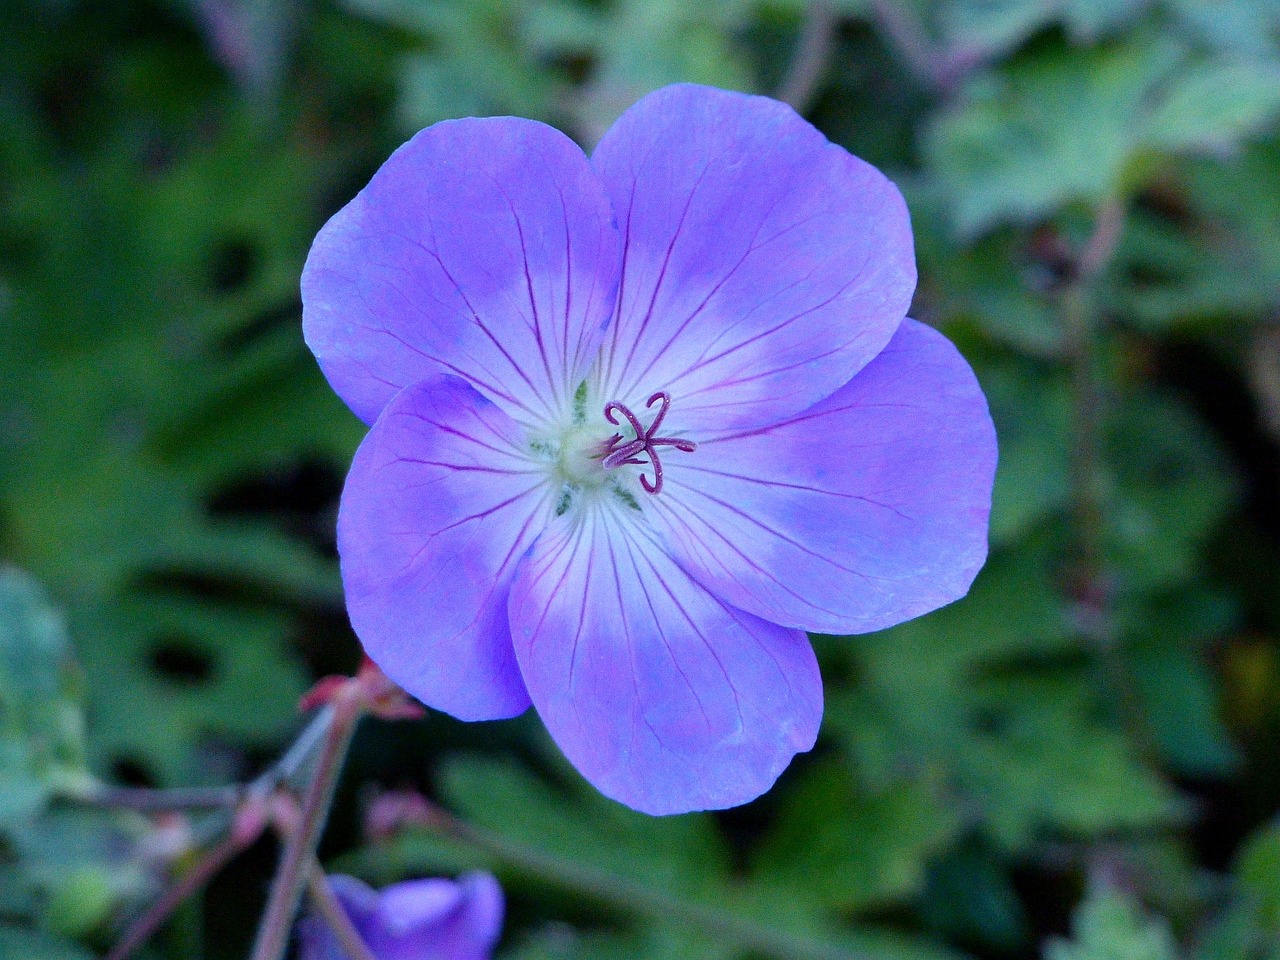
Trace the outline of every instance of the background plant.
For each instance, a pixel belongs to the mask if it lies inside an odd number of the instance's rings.
[[[846,0],[838,3],[642,0],[118,0],[11,0],[0,7],[0,472],[0,582],[0,956],[78,958],[103,949],[209,841],[211,815],[161,816],[84,805],[101,782],[199,788],[251,779],[303,725],[295,701],[317,675],[355,668],[357,653],[342,611],[332,544],[334,500],[362,427],[330,393],[300,339],[297,277],[313,234],[412,130],[446,116],[508,112],[555,122],[589,146],[623,107],[655,86],[686,79],[786,96],[833,139],[883,168],[903,186],[914,216],[921,280],[912,315],[945,328],[972,361],[991,401],[1002,443],[991,561],[966,601],[917,622],[859,639],[817,638],[829,695],[822,740],[762,801],[732,813],[654,820],[631,814],[585,788],[532,723],[366,722],[357,734],[321,859],[377,883],[479,866],[496,871],[512,898],[505,957],[827,957],[1280,958],[1280,492],[1280,12],[1269,0]],[[147,948],[151,957],[241,958],[248,951],[276,855],[267,840],[250,847]],[[419,790],[461,819],[424,819],[417,803],[380,793]]]

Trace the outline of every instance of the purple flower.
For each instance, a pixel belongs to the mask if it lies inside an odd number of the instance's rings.
[[[684,84],[647,95],[611,127],[589,160],[557,130],[522,118],[465,119],[432,125],[403,146],[317,237],[303,275],[305,335],[335,390],[373,428],[356,455],[342,499],[337,532],[349,613],[367,652],[391,678],[428,705],[467,720],[516,716],[532,702],[564,754],[603,793],[650,814],[728,807],[763,793],[796,754],[813,746],[822,710],[821,680],[805,630],[839,635],[881,629],[962,597],[984,560],[996,442],[984,399],[970,369],[946,338],[905,316],[916,280],[908,212],[895,186],[777,101]]]
[[[398,883],[377,891],[355,878],[337,874],[328,878],[329,886],[366,946],[377,960],[488,960],[499,938],[504,907],[502,892],[495,878],[488,874],[477,872],[463,875],[456,882],[448,879],[424,879]],[[307,916],[299,926],[300,960],[350,960],[337,938],[319,916]]]

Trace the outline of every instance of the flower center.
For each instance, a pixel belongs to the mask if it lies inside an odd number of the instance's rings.
[[[649,428],[645,429],[632,411],[619,401],[609,401],[604,408],[604,415],[611,424],[620,424],[616,414],[621,414],[634,432],[634,438],[626,442],[618,432],[605,442],[602,465],[607,471],[626,464],[643,465],[646,456],[654,476],[652,483],[644,473],[640,478],[641,485],[649,493],[655,495],[661,491],[663,483],[663,468],[656,448],[663,446],[671,446],[684,452],[696,451],[696,443],[682,439],[656,436],[671,402],[670,395],[663,390],[650,396],[646,402],[646,408],[651,408],[656,402],[661,404]]]

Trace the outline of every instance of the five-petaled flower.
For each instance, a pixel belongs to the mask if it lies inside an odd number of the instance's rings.
[[[500,935],[505,901],[495,877],[476,871],[453,880],[438,878],[404,881],[377,891],[355,878],[343,875],[330,876],[325,880],[355,931],[375,960],[489,960]],[[300,960],[351,960],[336,935],[317,913],[304,918],[299,926]]]
[[[881,629],[962,597],[984,560],[996,445],[985,401],[969,367],[945,337],[905,316],[916,280],[907,208],[895,186],[777,101],[681,84],[648,95],[619,118],[589,158],[553,127],[513,117],[442,122],[413,137],[318,235],[303,274],[305,337],[335,390],[372,429],[356,455],[341,502],[337,532],[349,613],[365,649],[390,677],[428,705],[465,719],[512,717],[533,704],[564,754],[603,793],[651,814],[728,807],[758,796],[817,735],[823,703],[817,664],[804,631],[844,635]]]

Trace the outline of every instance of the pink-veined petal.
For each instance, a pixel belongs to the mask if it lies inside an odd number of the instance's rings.
[[[986,557],[988,522],[997,452],[995,435],[982,392],[967,363],[945,336],[913,320],[906,320],[885,350],[842,389],[808,410],[765,428],[704,438],[695,453],[664,458],[666,489],[643,504],[680,563],[718,597],[771,621],[816,632],[843,634],[877,630],[927,612],[963,596]]]
[[[549,732],[576,768],[603,793],[645,813],[665,814],[730,807],[750,800],[769,788],[794,755],[813,746],[822,713],[821,682],[807,637],[736,610],[713,597],[680,569],[643,526],[643,518],[626,507],[596,504],[556,519],[521,563],[511,593],[509,612],[517,656],[530,695]]]
[[[619,243],[609,203],[583,152],[560,131],[533,121],[507,117],[445,121],[423,130],[390,157],[360,194],[327,223],[315,240],[302,276],[304,334],[334,390],[369,424],[400,388],[442,373],[458,374],[522,422],[543,422],[561,415],[591,364],[611,312],[619,267]]]
[[[899,191],[876,169],[834,145],[786,105],[773,100],[686,84],[659,89],[630,108],[605,135],[591,158],[613,201],[625,249],[616,320],[606,337],[595,379],[598,396],[635,406],[655,390],[671,391],[674,423],[707,429],[768,423],[805,408],[835,391],[883,348],[906,313],[917,278],[909,216]]]
[[[402,391],[384,410],[356,454],[340,503],[338,540],[349,618],[367,653],[390,678],[427,705],[466,720],[508,717],[522,712],[529,703],[515,660],[506,615],[507,595],[516,564],[551,516],[545,472],[529,459],[522,430],[496,406],[457,377],[438,377]]]

